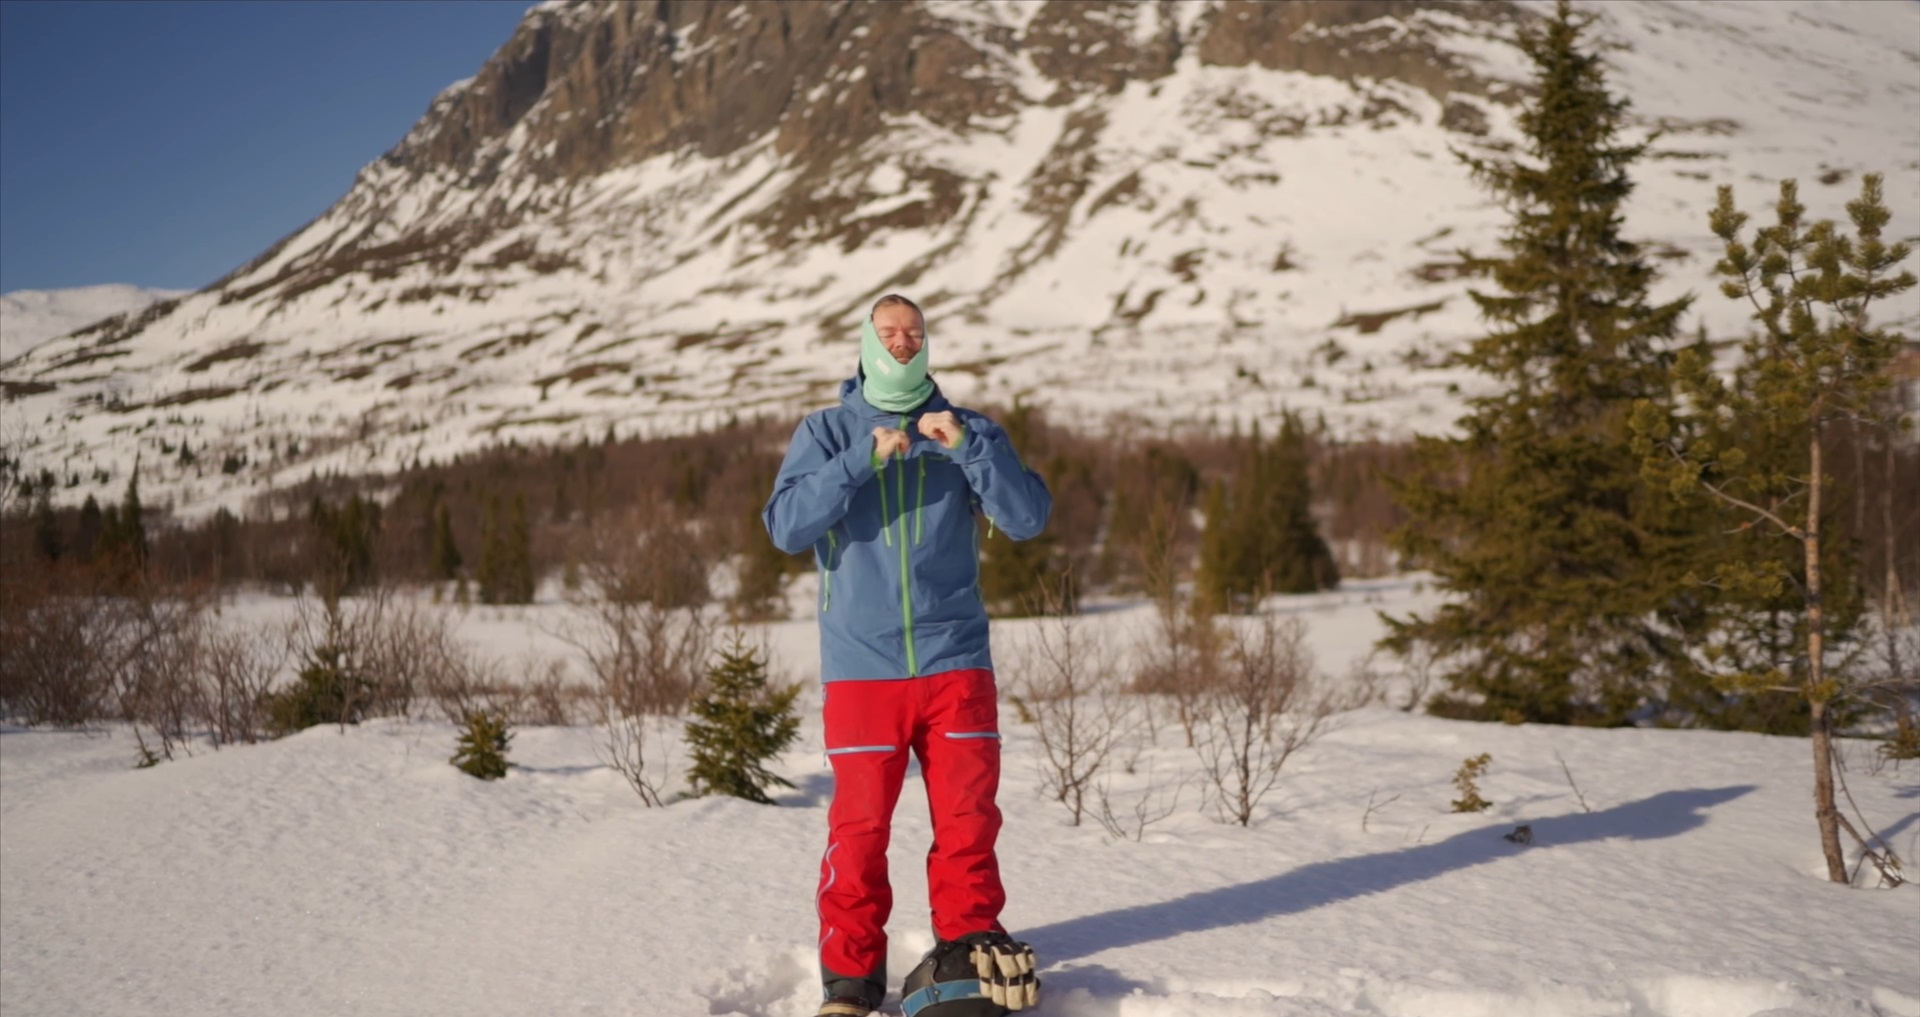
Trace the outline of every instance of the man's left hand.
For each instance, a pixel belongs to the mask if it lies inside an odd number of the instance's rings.
[[[965,431],[963,426],[951,411],[940,411],[922,415],[917,422],[918,429],[921,434],[938,442],[944,447],[951,450],[959,447],[965,436]]]

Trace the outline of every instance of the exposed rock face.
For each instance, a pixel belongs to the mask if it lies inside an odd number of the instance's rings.
[[[1334,428],[1367,433],[1445,427],[1464,379],[1431,370],[1441,348],[1476,327],[1458,252],[1496,243],[1500,217],[1451,154],[1509,150],[1528,69],[1505,42],[1539,4],[1420,0],[1033,0],[548,2],[536,7],[472,79],[449,87],[332,209],[206,290],[92,325],[0,364],[9,410],[36,422],[34,457],[109,496],[139,455],[143,486],[200,506],[315,470],[384,468],[501,439],[572,440],[616,430],[684,430],[743,413],[789,414],[818,403],[849,367],[846,339],[875,295],[904,289],[927,306],[943,382],[965,399],[1043,398],[1093,421],[1115,414],[1159,424],[1261,416],[1285,407],[1325,414]],[[1699,241],[1715,183],[1895,170],[1890,195],[1913,195],[1916,91],[1912,5],[1713,7],[1643,0],[1593,7],[1630,98],[1667,135],[1636,186],[1656,241],[1695,289],[1713,258]],[[1706,53],[1729,86],[1715,93],[1679,76]],[[204,474],[230,452],[249,465],[233,477]],[[164,450],[190,446],[199,466],[171,466]],[[1777,94],[1747,85],[1772,75],[1795,83]],[[1784,70],[1780,55],[1813,45],[1812,57]]]
[[[1293,70],[1345,80],[1368,79],[1401,81],[1413,85],[1444,101],[1451,92],[1510,95],[1512,85],[1479,77],[1437,43],[1446,31],[1443,21],[1414,19],[1416,11],[1437,12],[1464,22],[1516,22],[1522,16],[1516,7],[1491,0],[1313,0],[1273,3],[1256,0],[1228,0],[1209,14],[1198,45],[1202,62],[1234,67],[1254,64],[1273,70]]]

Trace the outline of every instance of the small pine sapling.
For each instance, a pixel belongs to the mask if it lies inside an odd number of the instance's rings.
[[[497,780],[505,777],[508,770],[507,750],[513,735],[507,717],[471,711],[466,716],[458,741],[456,753],[449,760],[455,767],[472,776],[485,780]]]
[[[1491,802],[1482,797],[1476,783],[1477,779],[1484,776],[1491,761],[1491,756],[1485,752],[1475,757],[1465,759],[1453,778],[1453,784],[1462,796],[1451,802],[1452,811],[1459,813],[1471,813],[1484,811],[1492,806]]]
[[[799,722],[793,707],[800,686],[770,686],[766,658],[736,629],[730,645],[721,649],[720,658],[708,671],[707,692],[691,702],[693,716],[686,724],[686,738],[691,757],[688,781],[695,795],[722,794],[764,804],[774,804],[765,789],[774,785],[791,788],[793,784],[767,770],[765,763],[786,749],[797,738]]]

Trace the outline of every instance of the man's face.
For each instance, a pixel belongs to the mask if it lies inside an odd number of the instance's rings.
[[[880,342],[898,362],[905,364],[912,360],[922,348],[925,337],[924,324],[920,315],[911,308],[900,304],[891,304],[881,308],[873,313],[873,323]]]

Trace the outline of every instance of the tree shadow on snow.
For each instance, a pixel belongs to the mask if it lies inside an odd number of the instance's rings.
[[[1502,823],[1476,828],[1435,843],[1314,863],[1259,881],[1193,893],[1178,898],[1078,917],[1021,932],[1021,938],[1038,944],[1050,964],[1085,957],[1106,949],[1137,945],[1188,933],[1248,924],[1393,889],[1510,856],[1524,849],[1502,839],[1512,824]],[[1548,847],[1619,838],[1649,840],[1671,837],[1700,827],[1706,819],[1703,811],[1756,790],[1750,786],[1669,791],[1596,813],[1564,816],[1532,821],[1534,845]]]

